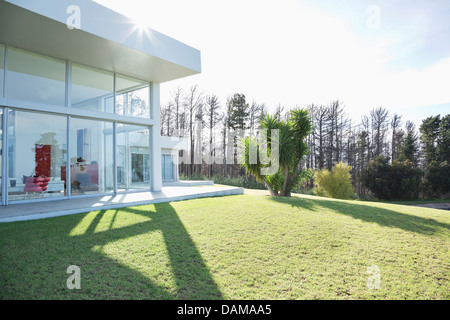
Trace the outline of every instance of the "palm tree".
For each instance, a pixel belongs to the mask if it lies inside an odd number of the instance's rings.
[[[255,137],[247,137],[241,143],[243,149],[241,162],[247,173],[254,176],[256,180],[264,184],[267,188],[272,196],[290,196],[292,190],[302,177],[304,177],[306,172],[301,167],[300,162],[309,152],[306,142],[306,138],[310,133],[312,129],[312,121],[307,109],[296,109],[291,110],[289,119],[285,121],[280,119],[275,115],[268,115],[260,121],[260,126],[262,130],[262,138],[268,142],[260,145]],[[268,174],[264,174],[264,170],[271,166],[274,162],[278,164],[277,170]],[[256,147],[257,153],[257,161],[250,161],[251,150],[255,150]],[[261,162],[261,158],[265,156],[269,157],[270,163]]]

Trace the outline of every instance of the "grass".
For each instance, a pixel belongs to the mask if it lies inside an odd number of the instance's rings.
[[[0,299],[446,299],[450,298],[449,213],[445,211],[392,204],[333,200],[310,196],[290,198],[272,198],[260,195],[243,195],[227,197],[202,199],[93,212],[35,221],[0,224]],[[69,290],[66,286],[68,275],[66,270],[72,264],[81,268],[81,290]],[[379,290],[368,290],[368,267],[376,265],[380,268],[381,285]]]

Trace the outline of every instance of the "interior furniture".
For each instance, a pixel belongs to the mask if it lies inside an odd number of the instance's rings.
[[[90,164],[78,163],[70,166],[71,172],[71,185],[73,189],[77,189],[81,192],[86,191],[98,191],[98,185],[99,181],[98,172],[98,163]],[[66,185],[66,166],[61,166],[61,179]]]
[[[80,190],[80,191],[84,192],[89,191],[98,191],[98,184],[92,183],[91,175],[88,173],[77,173],[75,179],[78,183],[77,185]]]
[[[43,192],[47,190],[48,182],[49,184],[50,179],[49,177],[41,176],[39,177],[27,177],[25,180],[24,192],[28,193],[29,192],[35,192],[33,193],[39,192]]]

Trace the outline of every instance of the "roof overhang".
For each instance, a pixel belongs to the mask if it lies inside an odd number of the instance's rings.
[[[161,136],[160,139],[160,144],[162,149],[181,150],[188,150],[188,141],[186,138],[182,138],[165,136]]]
[[[71,0],[0,0],[0,42],[4,42],[10,45],[64,59],[135,77],[152,82],[160,83],[196,74],[201,72],[201,62],[200,51],[149,28],[140,28],[129,18],[89,0],[77,0],[76,4],[80,10],[80,29],[69,29],[67,23],[72,14],[68,8],[75,2]]]

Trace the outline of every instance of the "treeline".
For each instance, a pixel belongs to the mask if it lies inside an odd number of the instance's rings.
[[[368,182],[367,173],[370,167],[375,179],[379,179],[373,167],[375,162],[390,166],[401,164],[415,170],[415,174],[420,177],[420,189],[413,195],[422,197],[445,196],[450,178],[450,114],[443,117],[435,116],[424,119],[419,127],[399,114],[393,114],[385,107],[375,107],[357,123],[346,113],[344,104],[340,101],[333,101],[326,105],[313,105],[306,106],[315,125],[307,140],[310,152],[302,162],[305,169],[331,169],[338,162],[348,163],[352,168],[351,173],[354,189],[359,197],[373,196],[375,192]],[[236,177],[246,174],[237,162],[236,138],[228,136],[231,130],[245,130],[246,135],[254,135],[258,130],[260,120],[269,112],[263,103],[247,102],[244,94],[236,93],[224,102],[220,101],[216,95],[207,95],[201,92],[196,85],[187,90],[180,88],[173,92],[170,101],[161,108],[161,135],[185,137],[189,140],[188,163],[180,164],[180,174],[187,176],[223,176]],[[291,109],[279,105],[274,112],[279,119],[287,119]],[[208,158],[223,159],[212,163],[208,163],[195,161],[196,154]],[[313,189],[314,179],[309,179],[302,188]],[[232,159],[224,160],[231,146],[233,151]]]
[[[192,86],[189,90],[177,89],[172,93],[170,101],[161,107],[161,135],[168,136],[185,137],[188,141],[189,150],[183,157],[184,163],[180,164],[180,174],[188,177],[202,175],[210,177],[218,175],[236,177],[246,174],[237,162],[237,139],[228,134],[232,131],[244,130],[248,134],[252,134],[258,130],[260,120],[267,114],[267,109],[264,104],[258,104],[257,102],[247,103],[245,95],[236,93],[223,104],[216,95],[207,95],[200,91],[197,86]],[[208,165],[203,161],[198,161],[199,155],[204,159],[212,158],[217,160]],[[232,143],[233,154],[227,156]]]

